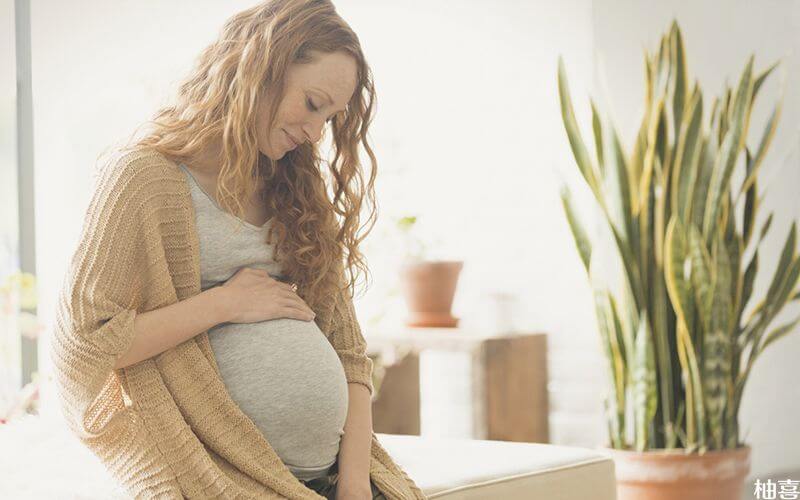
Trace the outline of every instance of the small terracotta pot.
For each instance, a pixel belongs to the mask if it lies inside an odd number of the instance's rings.
[[[683,450],[655,450],[640,452],[604,448],[615,461],[618,500],[740,500],[745,478],[750,470],[750,446],[728,450],[709,451],[703,454],[685,454]]]
[[[409,314],[405,325],[413,327],[456,327],[459,319],[452,316],[451,309],[459,276],[463,266],[463,261],[410,261],[403,264],[401,271],[401,283]]]

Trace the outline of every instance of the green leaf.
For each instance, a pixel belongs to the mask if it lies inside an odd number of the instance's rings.
[[[767,78],[772,72],[780,63],[780,61],[776,61],[772,65],[762,72],[757,76],[754,83],[753,94],[754,101],[757,94],[760,88],[764,82]]]
[[[594,289],[595,309],[600,334],[607,364],[612,391],[610,396],[606,400],[607,417],[611,435],[612,445],[618,449],[623,447],[624,442],[625,414],[625,388],[624,383],[625,375],[620,352],[615,340],[617,336],[614,328],[613,314],[611,310],[610,295],[606,290]]]
[[[778,340],[792,331],[800,322],[800,316],[792,321],[781,326],[776,328],[766,335],[764,342],[760,349],[761,353],[765,349],[771,344]]]
[[[592,123],[596,154],[600,170],[601,176],[605,176],[605,168],[603,152],[603,140],[602,125],[594,100],[590,99],[590,103],[592,112]]]
[[[703,223],[703,232],[708,245],[713,240],[724,192],[728,189],[731,176],[740,150],[747,132],[747,122],[752,94],[752,73],[753,57],[751,56],[741,77],[737,90],[731,113],[731,126],[725,136],[714,166],[707,198]]]
[[[743,281],[743,285],[742,298],[740,303],[739,310],[736,317],[741,319],[741,313],[746,306],[752,294],[755,277],[758,270],[758,250],[756,250],[746,268]]]
[[[760,232],[759,242],[758,243],[760,244],[762,240],[766,237],[771,226],[771,223],[773,219],[773,213],[770,213],[768,217],[764,223]]]
[[[702,97],[697,87],[695,87],[687,109],[687,117],[681,125],[675,161],[675,168],[672,173],[672,210],[677,212],[682,221],[686,222],[691,211],[693,195],[696,182],[702,137],[701,132],[703,109]]]
[[[685,323],[688,331],[688,319],[694,316],[694,301],[692,296],[691,279],[691,263],[688,257],[689,249],[684,226],[674,214],[667,227],[665,242],[665,275],[667,288],[671,302],[679,319]]]
[[[705,207],[714,166],[714,145],[708,138],[704,138],[701,144],[700,160],[698,164],[698,170],[691,209],[692,216],[691,219],[694,224],[701,228],[703,227],[703,222]]]
[[[610,203],[610,207],[613,223],[626,243],[631,242],[632,226],[632,210],[630,181],[628,175],[628,167],[616,131],[612,126],[610,132],[606,139],[605,159],[606,163],[606,187]]]
[[[691,285],[694,292],[694,298],[704,332],[710,330],[712,317],[712,307],[715,289],[716,275],[712,270],[712,264],[711,257],[706,247],[701,232],[692,224],[689,229],[689,244],[691,264]]]
[[[596,177],[594,168],[583,140],[575,117],[564,67],[563,59],[559,56],[558,67],[558,84],[562,118],[572,151],[579,169],[587,183],[598,199],[602,204],[602,196],[599,190],[599,185]]]
[[[748,168],[747,176],[742,185],[739,194],[748,190],[755,182],[761,166],[777,129],[781,114],[782,106],[782,102],[778,102],[772,112],[768,120],[757,150],[755,156],[752,161],[752,166]]]
[[[674,133],[674,137],[678,136],[681,123],[683,120],[683,114],[685,106],[685,102],[687,85],[687,76],[686,61],[682,36],[679,28],[676,22],[673,22],[671,30],[672,59],[671,63],[675,71],[673,99]]]
[[[641,452],[646,448],[648,437],[648,429],[650,424],[655,416],[657,407],[657,388],[654,349],[646,313],[643,309],[640,314],[639,327],[636,336],[635,359],[633,373],[633,394],[636,419],[636,449]]]
[[[757,184],[754,177],[753,182],[746,192],[743,225],[743,239],[745,246],[748,244],[752,236],[755,220],[757,208]],[[752,171],[752,160],[749,148],[745,148],[746,156],[746,174],[749,175]]]
[[[590,271],[590,267],[592,248],[590,241],[582,224],[576,214],[571,199],[570,191],[564,186],[561,191],[562,204],[578,251],[587,273]]]
[[[778,293],[789,270],[789,267],[793,261],[796,244],[796,223],[793,222],[782,250],[781,255],[766,296],[766,302],[771,302]]]

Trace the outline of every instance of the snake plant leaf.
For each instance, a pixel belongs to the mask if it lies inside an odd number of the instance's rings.
[[[684,324],[688,331],[690,318],[694,317],[694,302],[691,287],[691,263],[688,258],[689,248],[685,228],[677,217],[673,215],[667,227],[665,242],[665,280],[670,299],[678,319]]]
[[[764,341],[762,345],[759,349],[759,353],[764,351],[767,347],[773,343],[786,335],[792,331],[800,322],[800,317],[798,317],[790,322],[780,326],[771,331],[766,336]]]
[[[612,447],[616,449],[624,449],[625,447],[624,437],[621,429],[622,427],[619,421],[619,411],[616,406],[616,399],[612,396],[607,395],[603,398],[604,412]]]
[[[656,154],[659,161],[656,165],[660,165],[666,169],[669,165],[669,150],[668,146],[669,142],[668,135],[668,124],[666,108],[662,107],[659,112],[656,132],[655,145]],[[658,179],[658,169],[655,170]]]
[[[648,442],[648,429],[656,413],[657,405],[655,358],[652,338],[647,318],[646,311],[642,310],[640,314],[639,325],[635,341],[635,352],[633,374],[633,390],[634,406],[636,410],[636,449],[643,452]]]
[[[642,282],[645,286],[652,281],[653,277],[659,270],[659,264],[654,260],[660,257],[655,255],[650,249],[654,243],[655,217],[655,204],[652,202],[656,200],[655,191],[655,185],[651,182],[647,187],[646,197],[640,200],[640,212],[636,220],[638,227],[639,248],[638,251]]]
[[[639,190],[641,185],[641,178],[644,172],[645,164],[645,157],[648,147],[648,122],[645,118],[640,125],[633,151],[629,161],[632,192]],[[643,209],[642,206],[646,204],[646,200],[643,199],[643,195],[639,192],[631,198],[636,202],[632,206],[632,217],[640,216]]]
[[[766,220],[762,226],[762,228],[760,232],[759,243],[758,241],[759,245],[764,238],[765,238],[768,233],[771,226],[771,223],[773,219],[773,212],[771,212]]]
[[[694,224],[702,229],[707,196],[715,161],[714,150],[715,146],[712,139],[704,137],[701,144],[700,159],[698,165],[698,170],[691,209],[692,216],[691,219]]]
[[[764,299],[762,299],[750,313],[747,321],[748,326],[744,329],[750,333],[746,341],[751,342],[754,337],[756,331],[754,323],[760,322],[759,315],[764,316],[765,310],[769,309],[774,304],[778,304],[774,297],[786,286],[788,274],[792,272],[791,268],[794,254],[794,250],[796,239],[796,223],[793,223],[786,240],[777,266],[767,293]],[[770,213],[762,227],[756,249],[769,231],[773,217],[773,213]],[[767,325],[760,325],[762,329]],[[755,253],[753,259],[756,259]]]
[[[748,169],[748,174],[741,187],[739,194],[748,190],[755,181],[757,175],[760,167],[775,135],[780,118],[782,109],[782,99],[775,106],[768,120],[763,133],[754,157],[752,161],[752,168]]]
[[[697,360],[696,353],[691,337],[684,321],[680,321],[676,326],[679,360],[685,376],[687,415],[687,448],[692,449],[705,447],[706,425],[705,411],[701,376]]]
[[[696,184],[697,171],[700,155],[701,132],[703,111],[702,95],[696,84],[687,107],[687,117],[681,125],[676,152],[675,167],[671,175],[672,183],[671,199],[673,210],[677,211],[678,216],[686,223],[690,212],[693,195],[693,190]]]
[[[708,424],[713,445],[717,449],[723,448],[723,439],[722,428],[728,393],[728,384],[732,384],[731,373],[732,353],[730,329],[730,321],[732,314],[730,259],[726,249],[725,240],[720,234],[713,245],[712,258],[716,273],[716,289],[719,293],[714,293],[710,328],[703,336],[703,386]]]
[[[665,186],[668,180],[661,174],[660,163],[660,159],[656,155],[654,172],[657,176],[653,182],[654,203],[653,228],[653,246],[655,262],[657,267],[662,267],[664,260],[663,250],[664,248],[664,237],[666,233],[666,225],[669,221],[670,214],[667,211],[667,196]]]
[[[743,216],[743,240],[746,247],[752,236],[758,203],[757,194],[757,184],[754,180],[746,191],[745,200],[745,204]],[[753,163],[751,154],[749,148],[745,147],[746,159],[746,174],[748,177],[753,170]]]
[[[601,341],[603,347],[613,393],[606,401],[608,411],[614,413],[608,415],[611,428],[611,438],[614,448],[622,448],[624,444],[625,398],[625,388],[624,384],[625,376],[624,369],[622,365],[620,352],[616,343],[617,335],[614,331],[614,325],[608,291],[595,288],[594,293],[595,309]]]
[[[736,230],[735,214],[731,213],[727,220],[727,225],[724,238],[720,244],[724,244],[727,254],[730,278],[729,285],[731,301],[731,312],[730,321],[733,322],[733,312],[738,310],[738,305],[741,300],[743,282],[741,275],[742,255],[744,251],[744,245],[742,237]]]
[[[645,48],[643,48],[644,65],[645,73],[645,103],[652,103],[654,96],[654,88],[655,84],[654,80],[655,76],[654,64]],[[647,115],[646,115],[644,121],[647,121]]]
[[[678,137],[681,124],[683,120],[683,115],[686,103],[687,77],[686,61],[682,36],[679,27],[674,20],[670,31],[671,53],[672,58],[671,65],[675,69],[674,79],[673,102],[674,137]]]
[[[603,199],[595,170],[583,140],[575,117],[562,58],[559,56],[558,67],[558,85],[562,118],[572,151],[579,169],[590,188],[594,193],[600,203],[603,204]]]
[[[709,121],[711,138],[710,139],[716,136],[716,130],[718,126],[718,119],[719,109],[721,105],[720,97],[713,97]]]
[[[689,247],[691,266],[691,286],[694,292],[694,298],[703,332],[711,330],[712,306],[714,296],[717,275],[712,265],[711,255],[705,245],[703,237],[699,230],[692,224],[689,228]]]
[[[672,68],[670,65],[671,59],[669,55],[670,46],[668,37],[663,37],[661,41],[658,55],[656,61],[656,95],[661,96],[667,93],[672,72]]]
[[[755,277],[758,270],[758,250],[757,248],[747,266],[744,274],[742,290],[742,297],[740,301],[739,308],[736,314],[737,322],[741,319],[741,315],[743,311],[750,299],[752,294]]]
[[[656,364],[660,381],[673,381],[673,361],[669,338],[673,331],[670,326],[670,320],[674,315],[669,299],[664,280],[664,273],[662,268],[658,268],[653,277],[652,295],[653,321],[652,328],[656,352]],[[673,448],[677,443],[676,429],[679,418],[675,418],[675,397],[673,383],[658,383],[662,423],[664,434],[664,447]]]
[[[731,112],[731,127],[726,133],[713,171],[704,214],[703,231],[708,245],[713,241],[717,220],[721,206],[723,192],[727,190],[736,160],[741,149],[746,135],[753,83],[752,78],[753,55],[748,61],[739,83]]]
[[[798,277],[800,277],[800,257],[796,257],[790,266],[788,271],[782,282],[779,290],[773,301],[769,304],[770,308],[770,321],[777,313],[777,312],[785,306],[798,283]]]
[[[651,113],[648,117],[649,121],[646,126],[646,135],[642,169],[639,179],[639,184],[637,188],[639,191],[640,209],[639,213],[645,213],[652,202],[649,194],[653,187],[652,179],[655,166],[656,152],[656,138],[659,121],[665,103],[663,98],[659,98],[651,107]]]
[[[726,86],[726,90],[720,103],[717,124],[717,141],[716,146],[720,147],[723,142],[724,138],[728,131],[729,125],[729,115],[732,93],[730,88]]]
[[[753,96],[754,101],[757,95],[759,90],[765,81],[772,72],[780,63],[780,61],[777,61],[771,65],[757,76],[754,83]]]
[[[789,270],[789,268],[794,258],[796,243],[796,223],[793,222],[783,247],[779,261],[766,295],[766,303],[772,302],[780,290]]]
[[[761,343],[762,337],[768,325],[782,308],[786,305],[800,277],[800,256],[789,264],[788,269],[780,279],[777,291],[772,296],[768,295],[763,301],[758,304],[755,311],[751,315],[753,319],[748,324],[743,335],[745,345],[751,345],[755,351],[751,356],[744,374],[740,374],[741,378],[746,379],[752,365],[759,352],[758,347]]]
[[[677,341],[679,358],[685,377],[687,404],[687,439],[689,446],[705,446],[705,414],[701,376],[696,353],[689,329],[694,313],[694,302],[691,289],[691,266],[688,257],[688,245],[685,227],[674,214],[668,225],[665,243],[665,273],[668,292],[676,314]]]
[[[614,225],[611,221],[608,211],[604,209],[604,214],[608,223],[618,251],[623,269],[628,283],[627,284],[633,292],[637,305],[645,302],[644,292],[642,285],[641,276],[638,263],[637,263],[627,240]]]
[[[562,205],[566,215],[570,229],[573,235],[578,252],[588,274],[590,271],[590,267],[592,248],[590,241],[584,229],[583,225],[577,216],[573,205],[570,190],[563,185],[561,192]]]
[[[602,125],[598,110],[593,99],[590,99],[590,103],[592,114],[592,125],[594,137],[595,149],[600,172],[601,177],[605,177],[605,168],[603,150],[604,141],[603,140]]]
[[[632,364],[634,355],[634,336],[626,323],[622,319],[621,313],[614,296],[609,293],[608,297],[612,321],[613,319],[613,330],[616,335],[613,346],[619,353],[621,365],[625,376],[624,382],[626,387],[629,385],[630,369],[630,364]]]
[[[769,333],[762,344],[762,337],[768,325],[786,303],[800,276],[800,256],[791,263],[783,283],[784,289],[780,290],[772,300],[766,299],[760,304],[764,306],[757,316],[746,328],[742,335],[745,344],[752,348],[744,369],[736,377],[734,397],[735,410],[739,408],[744,388],[756,360],[767,345],[772,343],[792,330],[794,326],[784,325]],[[792,229],[794,230],[794,223]]]
[[[608,197],[612,225],[618,230],[621,237],[630,249],[632,230],[632,210],[631,189],[626,158],[622,150],[616,131],[613,127],[609,127],[610,131],[605,137],[605,151],[604,155],[606,166],[605,186]]]
[[[625,364],[625,357],[624,348],[620,341],[621,333],[619,330],[619,319],[612,302],[611,294],[605,290],[605,297],[603,302],[604,312],[604,317],[607,324],[608,338],[608,343],[612,356],[612,366],[614,373],[614,379],[617,386],[617,396],[621,403],[623,402],[625,391],[627,376],[627,370]],[[623,407],[622,403],[619,407]]]

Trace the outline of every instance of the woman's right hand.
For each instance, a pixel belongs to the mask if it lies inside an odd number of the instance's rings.
[[[310,321],[314,319],[315,313],[293,289],[291,285],[274,279],[264,270],[245,267],[239,270],[219,288],[224,291],[229,310],[228,321],[232,323],[252,323],[280,318],[290,318],[299,320]]]

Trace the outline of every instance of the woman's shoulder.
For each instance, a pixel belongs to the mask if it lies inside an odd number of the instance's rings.
[[[106,155],[95,173],[95,180],[96,190],[112,191],[119,194],[123,192],[131,194],[144,192],[151,195],[160,194],[185,194],[185,176],[176,163],[155,149],[142,147],[117,148]]]
[[[185,198],[187,191],[184,174],[175,163],[158,151],[150,148],[135,147],[114,150],[107,154],[95,176],[94,205],[112,205],[124,210],[128,214],[130,209],[140,210],[145,207],[156,208],[164,205],[165,201]]]
[[[113,150],[108,154],[103,162],[98,175],[109,177],[118,177],[128,182],[139,180],[144,182],[162,179],[166,181],[180,179],[181,173],[176,163],[167,158],[164,154],[150,147],[133,146]]]

